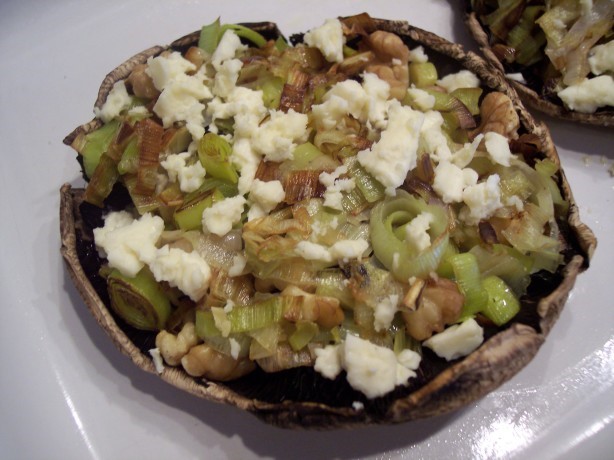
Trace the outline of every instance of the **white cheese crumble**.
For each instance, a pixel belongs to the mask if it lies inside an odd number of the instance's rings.
[[[285,199],[285,192],[282,183],[278,180],[269,181],[267,182],[255,179],[252,184],[250,189],[249,198],[252,203],[248,213],[248,220],[252,220],[266,215]]]
[[[409,51],[409,61],[411,62],[424,63],[428,61],[428,56],[425,54],[423,46],[419,46]]]
[[[237,360],[239,358],[239,354],[241,349],[240,343],[235,339],[233,338],[229,338],[230,348],[230,353],[233,359]]]
[[[327,19],[324,24],[309,31],[304,35],[304,43],[312,47],[318,48],[322,53],[327,61],[332,62],[343,62],[343,48],[345,41],[341,22],[337,19]]]
[[[231,230],[234,224],[240,221],[245,205],[247,201],[243,196],[239,195],[238,196],[227,198],[215,203],[210,207],[206,208],[203,212],[202,217],[202,224],[204,229],[219,236],[224,236]]]
[[[159,164],[167,171],[169,179],[173,182],[179,182],[181,191],[188,193],[196,190],[203,184],[206,173],[199,160],[195,162],[191,165],[187,166],[187,161],[192,155],[188,152],[184,152],[177,154],[170,154]]]
[[[317,125],[321,126],[326,130],[334,128],[345,115],[350,115],[355,118],[361,120],[365,120],[365,112],[368,102],[368,95],[360,83],[354,80],[345,80],[334,85],[323,97],[323,104],[312,105],[312,115]]]
[[[446,89],[448,93],[450,93],[457,89],[462,88],[476,88],[480,86],[480,81],[478,77],[472,72],[468,70],[462,70],[454,74],[450,74],[437,81],[437,85]]]
[[[324,206],[339,210],[343,209],[342,204],[343,192],[348,192],[354,189],[355,185],[354,178],[340,179],[340,176],[347,173],[348,169],[347,165],[339,165],[332,173],[322,172],[319,176],[319,182],[327,188],[324,194]]]
[[[409,107],[400,105],[397,101],[393,101],[388,112],[388,124],[385,130],[381,132],[380,139],[368,150],[358,152],[357,157],[360,164],[381,183],[385,186],[387,194],[392,196],[396,193],[396,189],[403,183],[409,170],[416,166],[417,153],[420,130],[424,120],[424,114]]]
[[[158,348],[155,348],[148,350],[157,373],[160,374],[164,371],[164,362],[159,349]]]
[[[582,80],[580,83],[573,85],[567,87],[557,93],[560,98],[569,109],[584,113],[594,113],[598,108],[606,106],[614,106],[614,78],[609,75],[602,75],[597,77]]]
[[[165,128],[171,127],[174,122],[185,121],[188,130],[194,139],[199,139],[205,134],[204,124],[205,120],[203,112],[205,109],[205,104],[201,101],[212,98],[211,91],[205,83],[205,78],[203,74],[199,73],[191,77],[185,75],[176,77],[176,78],[167,82],[156,103],[153,108],[154,113],[160,117]]]
[[[211,275],[211,270],[209,266],[196,251],[186,252],[177,248],[170,248],[167,244],[157,251],[155,259],[148,265],[156,281],[167,281],[172,287],[176,287],[191,298],[194,302],[200,300],[206,292]]]
[[[463,192],[463,200],[468,208],[463,208],[459,216],[463,220],[470,225],[476,224],[481,220],[486,219],[491,216],[502,206],[500,189],[499,185],[500,179],[497,174],[493,174],[488,177],[486,181],[466,187]]]
[[[431,349],[440,357],[444,358],[449,361],[455,359],[468,355],[477,349],[483,341],[483,330],[474,319],[469,319],[460,324],[454,325],[447,328],[442,332],[434,335],[421,344]]]
[[[358,401],[353,401],[352,404],[353,409],[357,411],[361,411],[364,410],[364,405],[362,402]]]
[[[306,142],[308,133],[307,128],[308,116],[290,109],[287,113],[275,110],[271,111],[269,119],[260,125],[260,127],[252,134],[252,146],[255,151],[264,155],[267,161],[279,162],[293,158],[293,151],[296,146],[296,142]]]
[[[253,134],[266,114],[267,110],[262,99],[263,94],[261,90],[253,90],[240,86],[233,89],[227,97],[225,102],[219,97],[214,98],[207,106],[206,112],[212,123],[211,127],[215,126],[214,123],[216,119],[221,119],[234,118],[234,126],[235,136],[241,138],[248,138]]]
[[[505,77],[510,80],[512,80],[518,82],[522,84],[526,84],[526,81],[522,73],[518,72],[516,73],[509,73],[505,74]]]
[[[180,53],[175,51],[167,55],[162,55],[155,57],[150,57],[147,61],[147,67],[145,71],[151,78],[156,89],[163,91],[168,83],[177,79],[183,76],[188,72],[196,70],[196,66],[191,62],[183,57]]]
[[[236,139],[233,145],[233,150],[231,156],[231,161],[240,172],[238,184],[238,190],[241,195],[247,194],[253,184],[258,167],[262,157],[253,151],[250,140],[246,138],[241,139]]]
[[[492,161],[498,164],[508,167],[510,166],[510,161],[513,157],[509,145],[508,139],[504,136],[495,132],[487,132],[484,136],[484,141],[486,149]]]
[[[113,87],[107,96],[106,100],[101,108],[94,108],[95,117],[99,118],[106,123],[116,117],[124,110],[128,108],[132,103],[132,99],[128,93],[123,80],[120,80],[113,85]]]
[[[443,118],[440,112],[436,111],[427,111],[424,115],[424,122],[421,127],[420,132],[420,143],[423,151],[428,152],[432,159],[437,162],[445,161],[450,159],[452,154],[446,138],[442,131],[442,126],[444,122]]]
[[[588,60],[591,71],[594,75],[600,75],[607,72],[614,72],[614,40],[612,40],[607,43],[593,47],[590,51]]]
[[[412,369],[406,367],[401,364],[392,350],[374,344],[349,333],[341,348],[341,367],[346,370],[348,381],[353,388],[363,393],[369,398],[375,398],[391,391],[398,385],[406,385],[409,378],[416,375],[414,371],[417,366]],[[410,360],[404,359],[405,364]]]
[[[431,246],[431,239],[428,231],[434,220],[434,215],[426,211],[425,210],[411,220],[406,227],[406,241],[419,253]]]
[[[243,272],[247,263],[246,257],[242,254],[237,254],[233,257],[232,264],[228,270],[228,276],[233,277],[240,276]]]
[[[416,108],[420,110],[425,112],[429,110],[433,109],[436,101],[435,97],[423,89],[417,88],[412,83],[412,87],[408,88],[407,92]]]
[[[433,184],[433,188],[445,203],[457,203],[463,201],[463,192],[466,187],[477,184],[478,174],[472,168],[466,168],[462,169],[455,165],[449,162],[440,162],[435,169],[435,175]]]
[[[330,248],[319,244],[308,241],[302,241],[298,242],[294,249],[296,254],[306,260],[315,260],[329,263],[338,260],[360,259],[364,253],[368,248],[368,242],[362,238],[355,240],[341,240],[334,243]]]
[[[104,227],[93,229],[96,246],[102,250],[108,261],[111,268],[116,268],[124,275],[130,277],[136,276],[146,263],[150,263],[155,259],[157,249],[155,245],[164,230],[164,221],[159,217],[148,213],[135,220],[125,211],[111,213],[106,216]]]
[[[223,61],[229,60],[235,58],[237,52],[247,49],[247,46],[242,44],[239,37],[231,30],[227,30],[222,37],[211,58],[211,61],[215,69],[218,70]]]
[[[378,332],[387,330],[391,325],[398,307],[399,301],[399,297],[396,293],[382,299],[375,305],[374,314],[374,329]]]
[[[213,95],[225,98],[229,96],[232,91],[236,86],[236,83],[238,79],[239,73],[243,65],[242,61],[238,59],[230,59],[223,62],[219,67],[214,78],[213,91]]]
[[[325,377],[332,380],[335,379],[342,369],[339,353],[340,345],[327,345],[329,346],[315,349],[314,352],[316,357],[314,367],[315,371],[318,372]]]

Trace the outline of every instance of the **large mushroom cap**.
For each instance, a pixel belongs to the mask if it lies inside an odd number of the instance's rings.
[[[571,203],[566,238],[573,244],[573,252],[553,282],[536,290],[540,294],[530,301],[535,303],[535,317],[525,324],[519,320],[491,337],[474,353],[451,364],[440,363],[423,369],[415,384],[400,388],[381,398],[366,400],[342,379],[326,380],[310,368],[298,368],[271,375],[258,371],[236,381],[224,383],[192,378],[179,368],[165,367],[160,377],[175,387],[211,401],[230,404],[251,412],[265,421],[285,428],[309,428],[322,429],[380,423],[395,423],[442,414],[458,409],[492,391],[519,371],[533,358],[558,316],[578,274],[586,268],[596,244],[593,234],[580,220],[565,175],[561,174],[561,189],[564,197]],[[93,315],[121,352],[129,356],[136,365],[147,372],[156,372],[147,350],[153,346],[155,334],[138,331],[127,325],[107,307],[108,297],[104,281],[98,274],[100,262],[93,243],[92,228],[99,222],[104,211],[83,202],[83,191],[66,184],[61,189],[61,206],[60,210],[62,253],[71,277]],[[433,34],[411,26],[405,22],[374,19],[375,28],[398,34],[411,48],[421,45],[428,49],[437,65],[452,68],[464,67],[477,74],[485,87],[506,93],[512,100],[521,120],[522,129],[537,136],[542,144],[543,154],[558,164],[559,159],[547,128],[533,119],[500,72],[476,55]],[[101,106],[114,82],[126,77],[132,68],[167,49],[183,49],[199,40],[196,32],[176,41],[168,47],[155,47],[138,54],[109,73],[103,82],[95,105]],[[100,122],[94,120],[75,129],[63,142],[70,145],[79,133],[87,133],[98,127]],[[270,37],[280,33],[272,22],[250,25]],[[109,198],[109,209],[122,206],[122,196]],[[358,400],[364,401],[364,408],[351,404]]]
[[[508,80],[524,102],[530,107],[556,118],[600,126],[609,126],[614,125],[614,108],[602,109],[594,113],[583,113],[567,109],[560,101],[549,100],[543,97],[533,88],[526,84],[513,80]],[[489,33],[479,20],[477,15],[471,8],[471,2],[467,2],[467,10],[465,16],[465,22],[472,35],[478,44],[487,62],[505,74],[506,72],[505,66],[493,51]]]

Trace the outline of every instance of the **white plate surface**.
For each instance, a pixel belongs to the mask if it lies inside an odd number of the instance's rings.
[[[0,1],[0,216],[0,286],[2,314],[0,345],[4,364],[0,375],[0,458],[92,459],[169,458],[247,459],[252,458],[489,458],[594,459],[611,458],[614,432],[614,402],[613,215],[614,179],[607,170],[614,164],[614,133],[610,130],[547,120],[585,221],[595,232],[600,242],[590,270],[580,276],[561,317],[535,359],[524,370],[498,390],[454,415],[391,427],[373,427],[341,432],[289,432],[265,425],[249,414],[194,398],[137,369],[117,351],[86,310],[64,269],[59,252],[58,193],[62,183],[82,184],[74,153],[60,141],[74,127],[91,118],[93,103],[102,77],[120,61],[154,44],[164,44],[220,16],[224,22],[273,20],[286,34],[303,31],[322,23],[326,18],[366,11],[379,18],[402,19],[472,47],[455,2],[442,0],[384,1],[242,1],[166,0],[48,1]]]

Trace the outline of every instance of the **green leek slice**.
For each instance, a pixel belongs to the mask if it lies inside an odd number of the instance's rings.
[[[487,294],[488,300],[486,305],[481,312],[498,326],[505,324],[511,320],[520,310],[520,304],[514,293],[511,289],[503,280],[496,276],[490,276],[482,279],[482,286]]]
[[[422,88],[434,85],[438,79],[438,74],[435,65],[431,62],[426,62],[422,63],[418,62],[411,62],[409,65],[409,81],[417,87]]]
[[[199,142],[198,147],[198,153],[199,159],[208,176],[226,181],[235,184],[238,182],[238,175],[230,160],[230,155],[233,149],[225,138],[213,133],[206,133]]]
[[[449,220],[448,215],[444,207],[437,205],[430,205],[421,199],[417,198],[402,190],[397,190],[397,195],[391,198],[387,198],[375,205],[371,213],[370,226],[373,249],[376,257],[387,269],[391,271],[397,280],[405,282],[412,276],[426,276],[431,272],[436,270],[446,249],[449,238]],[[429,231],[431,238],[431,246],[420,253],[416,253],[412,245],[407,242],[404,237],[404,230],[398,230],[423,211],[433,214],[434,218]]]
[[[163,330],[171,311],[170,302],[153,276],[147,268],[142,268],[134,278],[127,277],[115,268],[107,277],[108,290],[113,310],[127,323],[138,329],[145,330]]]
[[[487,304],[488,296],[482,285],[480,272],[475,255],[471,253],[461,253],[453,256],[448,259],[454,271],[455,279],[460,291],[465,297],[463,308],[461,316],[463,318],[474,315],[483,310]]]
[[[83,147],[79,150],[83,158],[83,164],[85,173],[88,178],[92,177],[102,155],[109,147],[116,135],[120,124],[119,120],[112,120],[96,130],[85,135],[84,143]]]
[[[298,321],[296,324],[296,330],[292,333],[288,339],[288,342],[294,351],[298,351],[302,349],[309,344],[319,331],[318,325],[316,323],[309,321]]]
[[[175,211],[174,216],[174,220],[178,228],[185,231],[190,230],[202,229],[202,215],[204,210],[210,207],[215,203],[224,200],[224,194],[216,188],[214,189],[186,199],[182,206]]]

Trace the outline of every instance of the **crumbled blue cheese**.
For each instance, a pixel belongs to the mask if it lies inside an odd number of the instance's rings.
[[[424,63],[428,61],[428,56],[425,54],[423,46],[419,46],[409,51],[409,61],[411,62]]]
[[[208,103],[206,113],[211,121],[210,128],[215,130],[215,119],[223,119],[234,118],[234,125],[235,137],[242,138],[248,138],[257,130],[260,123],[267,113],[267,109],[265,106],[262,98],[263,94],[261,90],[254,90],[240,86],[233,88],[225,101],[218,97],[215,98]]]
[[[239,342],[235,339],[231,337],[230,339],[229,337],[230,350],[230,354],[236,361],[239,357],[239,354],[241,350],[241,346]]]
[[[420,130],[424,120],[424,114],[402,105],[394,100],[388,111],[388,124],[385,130],[381,132],[380,139],[369,149],[358,152],[357,156],[359,163],[385,187],[388,195],[394,195],[398,187],[403,183],[409,170],[416,166],[417,153]]]
[[[424,122],[420,130],[420,144],[423,152],[428,152],[433,160],[437,162],[445,161],[450,159],[452,155],[446,136],[442,133],[443,117],[439,111],[427,111],[424,115]]]
[[[469,319],[460,324],[450,326],[440,333],[434,335],[422,343],[422,345],[433,350],[438,356],[444,358],[449,361],[455,359],[468,355],[477,349],[483,341],[483,330],[474,319]]]
[[[116,117],[124,110],[129,108],[132,103],[132,99],[128,93],[123,80],[120,80],[113,85],[113,87],[107,96],[106,101],[100,109],[96,108],[94,110],[95,116],[106,123]]]
[[[261,160],[261,156],[253,151],[249,138],[242,138],[240,139],[235,139],[231,156],[232,163],[236,166],[240,173],[238,184],[238,189],[240,194],[243,195],[248,193],[254,181],[259,164]]]
[[[412,84],[410,88],[408,88],[407,92],[411,99],[414,106],[418,109],[425,112],[429,110],[433,109],[436,101],[434,96],[430,94],[426,91],[422,89],[416,87]]]
[[[607,43],[593,47],[590,51],[588,60],[591,71],[594,75],[600,75],[607,72],[614,73],[614,40],[612,40]]]
[[[476,224],[481,220],[486,219],[493,215],[498,209],[502,207],[500,187],[500,177],[496,174],[491,174],[487,180],[477,184],[468,186],[463,190],[463,200],[468,207],[461,210],[459,217],[470,225]]]
[[[525,84],[527,83],[522,73],[518,72],[519,73],[509,73],[505,74],[505,77],[510,80],[512,80],[520,83]]]
[[[252,146],[255,151],[261,153],[267,161],[272,161],[279,162],[293,158],[293,151],[298,142],[306,142],[308,134],[307,128],[308,116],[290,109],[287,113],[275,110],[271,111],[269,119],[261,124],[259,128],[252,134]]]
[[[478,77],[472,72],[468,70],[462,70],[454,74],[450,74],[437,81],[437,85],[446,89],[448,93],[450,93],[457,89],[462,88],[475,88],[480,86],[480,81]]]
[[[247,201],[243,196],[239,195],[234,197],[226,198],[214,204],[210,207],[204,210],[202,216],[202,224],[204,229],[219,236],[224,236],[231,230],[234,224],[239,222]]]
[[[155,259],[149,264],[149,268],[157,281],[167,281],[171,287],[176,287],[191,298],[194,302],[200,300],[206,292],[208,287],[211,275],[211,269],[205,260],[196,252],[187,252],[177,248],[172,248],[166,245],[157,250]]]
[[[322,104],[312,106],[312,116],[317,126],[327,130],[332,129],[339,125],[343,126],[345,122],[345,116],[350,115],[356,119],[366,123],[370,129],[382,129],[386,128],[389,107],[390,87],[389,83],[379,78],[375,73],[364,73],[362,85],[354,80],[347,80],[337,83],[324,95]]]
[[[399,302],[399,296],[396,294],[392,294],[382,299],[375,305],[374,312],[374,325],[375,331],[386,331],[391,325],[398,308]]]
[[[477,184],[478,174],[472,168],[466,168],[462,169],[455,165],[449,162],[440,162],[435,169],[435,175],[433,184],[433,188],[445,203],[457,203],[463,201],[463,192],[466,187]]]
[[[168,83],[175,80],[179,77],[184,76],[188,72],[196,70],[196,66],[191,62],[183,57],[180,52],[174,52],[150,58],[147,61],[147,67],[145,71],[151,78],[156,89],[163,91]]]
[[[211,58],[212,64],[217,71],[224,61],[234,59],[237,53],[238,52],[247,49],[247,46],[242,44],[239,37],[231,30],[227,30],[222,37],[218,45]]]
[[[348,170],[347,165],[341,165],[332,172],[331,173],[323,172],[319,175],[319,182],[327,188],[324,194],[324,205],[333,209],[342,210],[342,202],[343,196],[342,192],[348,192],[354,189],[355,185],[355,182],[353,178],[340,179],[341,174],[346,174]]]
[[[329,247],[308,241],[302,241],[298,242],[295,248],[295,254],[307,260],[315,260],[329,263],[338,260],[360,259],[368,248],[368,242],[361,238],[354,240],[339,240]]]
[[[204,181],[206,172],[199,161],[187,166],[187,161],[192,155],[188,152],[184,152],[177,154],[169,154],[160,164],[167,172],[169,179],[173,182],[179,182],[181,191],[188,193],[196,190],[201,186]]]
[[[349,333],[341,348],[341,359],[342,367],[346,370],[348,383],[355,389],[362,392],[369,398],[374,398],[385,395],[399,385],[406,385],[408,379],[415,376],[414,369],[410,369],[398,362],[397,357],[391,349],[379,346]],[[404,359],[405,364],[410,360]]]
[[[588,79],[586,78],[579,83],[565,88],[557,93],[560,98],[569,109],[584,113],[594,113],[598,108],[608,106],[614,106],[614,78],[609,75],[602,75]]]
[[[215,74],[213,88],[213,95],[224,98],[228,97],[232,91],[236,87],[236,83],[238,79],[239,73],[243,65],[242,61],[238,59],[230,59],[223,62]]]
[[[315,371],[327,378],[332,380],[336,378],[342,370],[339,352],[340,348],[340,345],[327,345],[329,346],[315,349],[314,352],[316,357],[314,367]]]
[[[389,105],[387,102],[390,96],[390,84],[373,73],[364,73],[362,87],[367,97],[366,114],[364,110],[362,119],[366,119],[369,128],[374,129],[385,129],[387,122],[387,114]]]
[[[322,104],[312,105],[312,115],[316,124],[327,130],[332,129],[337,126],[345,115],[350,115],[355,118],[361,120],[365,119],[365,111],[369,101],[369,97],[360,83],[354,80],[348,79],[336,84],[324,95]]]
[[[154,348],[149,350],[149,353],[152,358],[152,361],[154,365],[155,369],[158,374],[161,374],[164,370],[164,362],[159,349],[158,348]]]
[[[423,211],[411,220],[406,227],[406,241],[419,253],[431,246],[431,239],[428,231],[434,220],[434,215],[427,211]]]
[[[496,163],[508,167],[510,166],[510,162],[513,157],[509,145],[508,139],[504,136],[495,132],[487,132],[484,137],[485,146],[491,160]]]
[[[204,125],[205,121],[203,112],[205,109],[205,104],[201,101],[212,98],[212,94],[203,77],[198,74],[191,77],[186,76],[168,82],[158,99],[153,109],[154,113],[160,117],[165,128],[171,127],[174,122],[185,121],[188,130],[194,139],[198,139],[203,136],[205,132]]]
[[[266,215],[285,199],[285,193],[283,186],[279,180],[276,180],[265,182],[255,178],[250,189],[249,198],[251,202],[251,206],[248,215],[248,220],[252,220]]]
[[[312,47],[318,48],[322,53],[327,61],[332,62],[343,62],[343,47],[345,43],[345,39],[341,22],[337,19],[327,19],[324,24],[309,31],[304,35],[304,43]]]
[[[116,268],[125,276],[133,277],[147,264],[153,261],[156,257],[156,244],[164,229],[164,221],[159,217],[148,213],[135,220],[125,211],[109,213],[105,218],[105,223],[103,227],[94,229],[94,236],[96,245],[107,259],[111,268]]]
[[[243,272],[247,263],[247,258],[242,254],[236,254],[233,258],[232,264],[228,270],[228,276],[233,277],[240,276]]]

